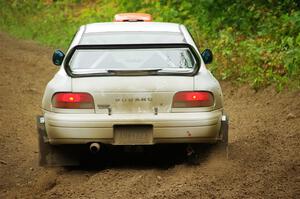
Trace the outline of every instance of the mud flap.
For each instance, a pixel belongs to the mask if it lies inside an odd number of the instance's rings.
[[[228,124],[229,122],[228,117],[227,115],[223,115],[222,118],[221,123],[220,134],[222,137],[221,142],[225,144],[226,145],[228,145],[228,134],[229,124]]]
[[[226,154],[226,158],[228,159],[229,152],[228,149],[228,140],[229,124],[229,119],[227,115],[225,113],[223,116],[222,114],[221,125],[220,132],[220,136],[219,149],[223,152],[221,153]]]
[[[80,162],[81,147],[76,145],[51,145],[48,140],[45,127],[45,122],[43,117],[41,116],[37,116],[37,128],[38,132],[39,154],[39,165],[42,166],[77,166],[81,163]]]

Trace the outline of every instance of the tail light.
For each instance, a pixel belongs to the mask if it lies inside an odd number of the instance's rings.
[[[52,98],[52,103],[53,107],[57,108],[70,109],[94,109],[94,102],[93,98],[90,94],[86,93],[55,93],[53,97]]]
[[[208,107],[213,105],[214,101],[212,93],[204,91],[181,91],[183,92],[178,92],[174,95],[173,99],[173,103],[172,107],[175,108],[183,108],[202,107]]]

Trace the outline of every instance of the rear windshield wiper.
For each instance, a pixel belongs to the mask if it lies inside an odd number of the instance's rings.
[[[134,72],[138,71],[143,72],[151,72],[156,71],[154,72],[162,70],[161,68],[144,68],[146,69],[140,68],[142,69],[107,69],[107,72]]]
[[[121,75],[128,74],[132,75],[147,74],[155,74],[159,71],[163,69],[151,68],[147,68],[145,69],[107,69],[107,72],[112,74]]]

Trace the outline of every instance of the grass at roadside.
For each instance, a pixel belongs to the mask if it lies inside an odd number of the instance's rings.
[[[32,39],[44,44],[58,48],[66,49],[73,35],[81,24],[107,21],[111,21],[115,13],[124,12],[147,12],[154,16],[155,21],[162,21],[182,23],[189,27],[200,49],[211,48],[215,56],[215,61],[209,67],[218,79],[250,84],[255,90],[273,83],[279,91],[286,87],[300,89],[300,4],[295,0],[278,1],[272,0],[267,1],[253,0],[238,0],[233,3],[227,0],[202,0],[188,1],[166,0],[145,0],[137,1],[115,0],[97,0],[93,1],[83,0],[39,0],[35,1],[21,0],[0,1],[0,29],[18,37],[28,39]]]

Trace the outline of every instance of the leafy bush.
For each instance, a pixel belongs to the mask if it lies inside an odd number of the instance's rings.
[[[215,61],[209,67],[219,79],[228,80],[249,84],[256,89],[274,83],[280,91],[285,87],[293,87],[300,88],[300,3],[296,0],[287,0],[283,1],[271,0],[237,0],[233,2],[229,0],[196,0],[190,1],[168,0],[143,0],[139,1],[117,0],[97,0],[93,1],[83,0],[39,0],[35,1],[23,0],[0,1],[0,28],[18,37],[29,39],[33,39],[45,44],[66,49],[73,35],[81,24],[106,21],[111,21],[115,13],[126,12],[146,12],[152,14],[155,20],[180,23],[187,25],[200,49],[211,48],[215,55]]]

